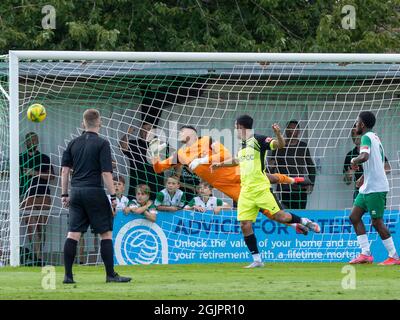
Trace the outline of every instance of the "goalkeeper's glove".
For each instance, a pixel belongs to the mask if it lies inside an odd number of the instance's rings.
[[[166,147],[166,143],[161,143],[161,141],[157,138],[155,138],[151,140],[149,144],[149,149],[151,157],[154,158],[159,157],[161,151],[162,152]]]
[[[197,158],[192,161],[189,165],[189,167],[192,171],[196,169],[199,165],[203,164],[207,164],[209,163],[209,159],[208,157],[204,157],[202,158]]]

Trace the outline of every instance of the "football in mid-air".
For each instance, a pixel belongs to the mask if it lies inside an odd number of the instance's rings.
[[[45,119],[47,114],[44,106],[38,103],[37,103],[30,105],[27,111],[27,117],[30,121],[35,122],[41,122]]]

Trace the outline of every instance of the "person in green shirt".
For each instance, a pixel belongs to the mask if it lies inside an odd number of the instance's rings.
[[[197,190],[198,196],[194,197],[193,199],[189,201],[188,205],[185,206],[185,209],[190,210],[194,210],[200,212],[204,212],[208,210],[212,210],[215,214],[219,214],[223,208],[230,208],[230,206],[221,199],[213,196],[213,189],[211,185],[204,181],[203,181],[198,185]]]
[[[125,213],[128,214],[130,213],[143,215],[144,217],[152,222],[156,222],[157,212],[156,208],[150,198],[151,191],[150,187],[144,184],[141,184],[136,187],[136,198],[131,200],[128,204]]]
[[[154,203],[157,209],[161,211],[174,212],[182,209],[185,205],[186,201],[185,197],[185,193],[180,189],[180,178],[177,176],[171,176],[166,179],[165,188],[156,194],[156,199]]]

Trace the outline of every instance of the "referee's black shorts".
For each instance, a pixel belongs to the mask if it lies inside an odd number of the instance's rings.
[[[111,206],[108,198],[103,188],[89,188],[72,188],[71,191],[69,209],[69,225],[68,232],[78,232],[85,233],[90,225],[93,233],[100,234],[113,230],[113,218]]]

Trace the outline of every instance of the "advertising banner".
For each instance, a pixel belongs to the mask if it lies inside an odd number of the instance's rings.
[[[236,219],[236,210],[225,210],[217,215],[212,212],[201,213],[189,211],[179,211],[174,213],[159,212],[155,223],[148,221],[141,215],[133,214],[125,215],[121,212],[116,215],[114,222],[114,236],[115,262],[120,265],[141,264],[152,264],[246,262],[251,261],[251,256],[244,242],[239,223]],[[310,231],[308,235],[297,234],[293,227],[281,224],[270,220],[260,213],[253,226],[261,256],[265,262],[347,262],[353,258],[360,252],[354,230],[348,218],[349,214],[347,210],[335,211],[325,210],[319,211],[298,210],[292,211],[300,216],[306,216],[320,224],[322,233],[317,234]],[[371,225],[369,213],[364,218],[375,261],[379,262],[387,258],[387,253],[378,235]],[[384,220],[391,232],[397,248],[400,247],[399,237],[400,227],[398,221],[399,211],[386,211]]]

